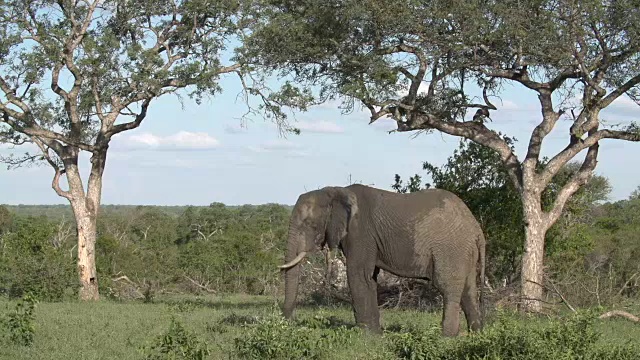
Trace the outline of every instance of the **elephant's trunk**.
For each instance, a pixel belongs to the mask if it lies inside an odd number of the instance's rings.
[[[304,247],[303,238],[299,235],[297,231],[290,231],[285,260],[288,263],[280,267],[285,269],[285,298],[283,311],[285,318],[289,319],[292,318],[296,303],[301,269],[300,262],[306,253],[305,251],[298,252],[298,249],[303,249]]]

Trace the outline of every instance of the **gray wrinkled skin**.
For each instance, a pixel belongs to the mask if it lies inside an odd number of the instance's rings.
[[[353,301],[352,306],[357,324],[376,333],[381,332],[376,292],[378,271],[382,269],[398,276],[431,280],[443,295],[444,303],[442,328],[444,336],[457,336],[459,329],[461,308],[466,316],[469,330],[479,331],[482,327],[477,297],[477,280],[484,281],[484,266],[485,240],[481,227],[468,208],[455,194],[444,190],[431,189],[409,194],[401,194],[356,184],[345,187],[327,187],[300,195],[291,215],[287,252],[284,261],[289,262],[303,251],[310,252],[327,246],[331,249],[339,248],[346,255],[347,279]],[[285,270],[285,292],[284,315],[288,318],[293,317],[300,274],[300,264]]]

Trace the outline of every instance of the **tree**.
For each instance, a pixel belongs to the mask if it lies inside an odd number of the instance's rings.
[[[544,242],[547,230],[558,220],[567,201],[590,177],[596,166],[600,143],[604,139],[640,141],[639,127],[634,123],[625,123],[617,127],[602,120],[601,111],[623,96],[640,103],[640,13],[637,0],[606,1],[473,1],[451,0],[416,1],[348,0],[311,1],[269,0],[261,22],[257,22],[241,54],[265,70],[289,74],[298,82],[317,90],[321,100],[341,98],[348,111],[359,103],[371,112],[370,123],[385,116],[397,121],[397,131],[440,132],[468,139],[496,150],[505,166],[511,182],[520,196],[526,235],[521,279],[522,311],[539,311],[541,307]],[[492,111],[499,111],[489,98],[500,93],[510,83],[520,86],[538,97],[540,115],[539,122],[532,131],[526,153],[521,160],[503,138],[486,124]],[[578,154],[584,154],[580,168],[558,192],[552,205],[543,210],[542,196],[556,174]],[[569,122],[566,147],[551,157],[544,167],[540,167],[542,142],[562,119]],[[475,110],[471,120],[466,116],[469,109]]]
[[[0,258],[4,257],[5,250],[5,246],[4,236],[9,230],[12,224],[13,220],[12,216],[10,212],[4,205],[0,205]]]
[[[11,225],[12,221],[12,216],[10,212],[5,206],[1,205],[0,206],[0,236],[6,231],[8,230]]]
[[[244,2],[240,0],[150,0],[140,2],[108,0],[51,1],[39,0],[1,0],[0,8],[0,141],[17,145],[32,144],[39,151],[3,158],[10,168],[44,160],[55,170],[52,186],[56,193],[70,202],[77,223],[78,246],[79,299],[98,300],[99,295],[95,261],[96,219],[101,201],[102,181],[109,145],[114,136],[139,127],[153,101],[164,95],[191,89],[187,94],[199,103],[203,97],[221,92],[218,81],[223,74],[238,74],[247,94],[259,95],[263,103],[259,105],[282,126],[285,116],[280,107],[298,99],[292,87],[282,88],[287,97],[275,93],[267,94],[261,79],[252,76],[251,70],[238,63],[223,65],[221,56],[229,40],[241,30],[244,20],[242,14]],[[85,186],[79,168],[81,151],[91,155],[89,176]],[[64,191],[59,183],[62,176],[66,177],[68,189]]]

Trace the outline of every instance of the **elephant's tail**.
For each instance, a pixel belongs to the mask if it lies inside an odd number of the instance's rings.
[[[480,282],[479,291],[480,289],[479,301],[481,321],[481,325],[483,326],[485,321],[485,310],[484,295],[485,281],[486,283],[485,274],[485,261],[486,241],[483,232],[481,231],[478,236],[478,240],[477,242],[479,253],[479,260]]]

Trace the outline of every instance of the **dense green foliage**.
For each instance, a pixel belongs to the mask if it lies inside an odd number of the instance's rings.
[[[596,320],[593,313],[578,313],[561,320],[554,319],[542,324],[534,324],[530,321],[515,318],[511,315],[500,314],[495,322],[485,328],[483,332],[452,341],[442,338],[437,327],[422,329],[413,328],[408,331],[391,335],[391,341],[394,352],[400,359],[424,360],[431,359],[447,360],[462,359],[512,359],[535,360],[570,359],[590,359],[615,360],[634,359],[640,351],[640,342],[630,342],[626,344],[604,345],[598,342],[602,335],[593,327]]]
[[[168,359],[201,360],[205,360],[210,353],[207,344],[198,339],[196,334],[186,329],[182,323],[174,318],[172,318],[169,327],[166,333],[161,335],[156,338],[154,343],[145,348],[146,355],[145,360],[161,360]]]
[[[362,334],[358,328],[349,328],[344,325],[332,328],[330,320],[321,316],[316,316],[297,326],[292,324],[279,316],[272,316],[259,319],[256,324],[251,326],[244,337],[235,338],[235,346],[240,359],[327,359],[338,349],[352,342],[353,338]]]
[[[4,334],[8,335],[9,340],[15,344],[22,346],[31,346],[34,340],[35,328],[34,324],[35,320],[35,311],[37,300],[28,293],[24,298],[17,302],[14,310],[0,317],[0,329],[2,329],[2,333],[0,333],[0,338]]]
[[[551,275],[559,282],[558,287],[566,294],[570,294],[569,298],[576,306],[601,305],[610,305],[629,298],[637,298],[640,294],[640,263],[637,259],[640,255],[640,219],[637,214],[640,209],[640,199],[631,195],[630,198],[612,203],[607,203],[591,208],[579,219],[571,219],[570,225],[556,242],[551,243],[553,253],[549,256]]]
[[[77,283],[73,253],[75,239],[60,233],[57,224],[42,216],[38,217],[26,216],[28,217],[14,217],[11,222],[0,231],[0,278],[0,292],[13,297],[21,297],[28,293],[42,300],[61,300]]]
[[[284,240],[287,234],[289,211],[288,207],[272,204],[257,206],[227,207],[217,202],[208,207],[188,207],[178,216],[154,207],[126,207],[116,211],[105,211],[98,220],[98,237],[96,248],[98,275],[106,295],[116,298],[152,298],[157,291],[216,292],[245,292],[255,294],[274,293],[279,282],[278,266],[284,253]],[[11,221],[3,226],[0,238],[2,262],[0,262],[0,292],[13,297],[19,297],[28,292],[42,300],[61,300],[67,295],[72,297],[77,281],[75,275],[75,224],[63,218],[40,216],[36,217],[11,214]]]

